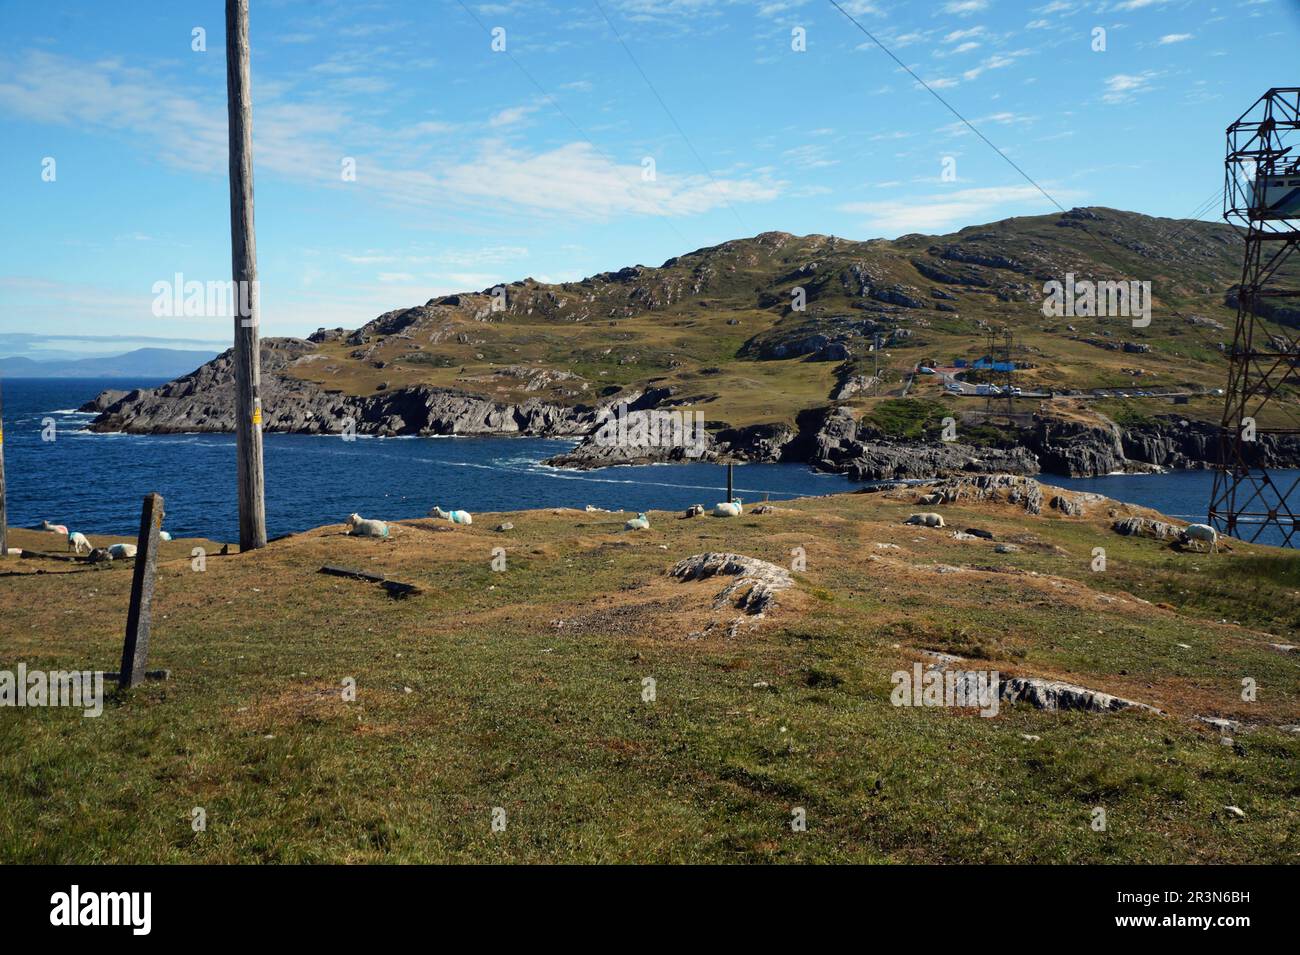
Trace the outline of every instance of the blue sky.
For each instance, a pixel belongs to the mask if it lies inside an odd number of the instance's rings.
[[[453,0],[251,0],[257,232],[264,334],[306,334],[320,326],[358,326],[383,311],[527,276],[557,282],[637,263],[655,265],[677,253],[768,230],[870,237],[945,231],[1002,217],[1049,212],[1052,206],[825,0],[549,0],[483,3]],[[230,277],[222,2],[31,2],[0,1],[0,173],[4,182],[0,285],[0,354],[120,351],[146,338],[188,347],[229,341],[229,319],[154,317],[153,283],[173,279],[224,281]],[[1224,128],[1269,86],[1293,85],[1300,19],[1296,0],[1119,0],[1064,2],[839,0],[849,12],[1064,205],[1106,205],[1166,216],[1188,215],[1220,187]],[[504,28],[506,52],[493,52],[490,31]],[[206,30],[206,52],[192,50],[194,29]],[[355,182],[341,176],[346,158],[355,160]],[[41,178],[47,157],[55,160],[53,182]],[[802,28],[806,50],[792,49],[795,29]],[[1105,50],[1094,50],[1097,27],[1105,30]]]

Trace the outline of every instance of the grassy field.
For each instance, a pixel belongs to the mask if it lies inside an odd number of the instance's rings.
[[[388,541],[348,538],[339,526],[320,528],[246,555],[217,556],[210,541],[165,544],[157,585],[151,665],[171,669],[172,679],[111,697],[99,719],[66,709],[0,709],[0,855],[2,862],[1097,862],[1295,862],[1300,856],[1300,737],[1279,727],[1300,722],[1300,656],[1272,648],[1300,630],[1300,560],[1292,553],[1234,543],[1230,554],[1197,555],[1110,532],[1112,516],[1149,512],[1102,500],[1080,517],[1034,516],[1008,504],[948,505],[945,531],[900,524],[916,508],[908,494],[852,494],[782,503],[773,513],[721,520],[652,512],[649,532],[623,533],[621,515],[563,510],[477,516],[474,526],[441,531],[432,521],[402,522]],[[99,570],[11,556],[0,561],[0,667],[116,669],[132,573],[126,565]],[[958,652],[983,669],[1063,679],[1158,706],[1166,714],[1046,712],[1019,703],[986,720],[969,710],[891,706],[891,674],[925,658],[924,651]],[[676,582],[664,573],[680,557],[729,550],[787,565],[800,547],[808,563],[766,618],[699,636],[708,622],[737,614],[712,605],[721,581]],[[423,594],[396,601],[372,584],[317,574],[325,562],[384,573],[422,586]],[[1195,715],[1221,716],[1253,724],[1229,746]],[[999,555],[988,540],[953,540],[952,529],[981,526],[1021,550]],[[9,545],[40,549],[52,536],[15,529]],[[212,550],[202,573],[192,569],[189,550],[200,543]],[[1106,572],[1090,569],[1095,546],[1107,548]],[[506,571],[491,570],[494,547],[506,548]],[[1242,679],[1257,682],[1256,702],[1242,700]],[[206,831],[192,830],[193,808],[206,811]],[[806,811],[807,831],[791,829],[794,809]],[[505,831],[492,831],[493,808],[505,809]],[[357,681],[356,702],[343,701],[345,679]],[[1096,808],[1106,809],[1106,831],[1090,826]],[[655,680],[655,700],[643,701],[644,678]]]

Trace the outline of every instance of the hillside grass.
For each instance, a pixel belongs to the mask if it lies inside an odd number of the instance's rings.
[[[651,531],[623,533],[621,515],[562,510],[476,516],[475,525],[442,532],[430,520],[401,523],[388,542],[348,538],[337,525],[295,536],[251,554],[209,558],[204,572],[191,569],[189,540],[169,543],[158,573],[151,665],[170,668],[173,678],[114,696],[99,719],[60,709],[0,709],[0,862],[943,862],[948,863],[1295,862],[1300,851],[1300,738],[1277,727],[1300,721],[1298,658],[1272,649],[1297,629],[1295,556],[1239,543],[1221,556],[1193,555],[1109,532],[1112,513],[1148,513],[1113,502],[1091,505],[1086,518],[1036,517],[1004,504],[947,506],[948,530],[903,527],[913,491],[782,502],[773,513],[723,520],[651,512]],[[94,570],[9,557],[1,565],[0,668],[117,668],[131,575],[127,565]],[[925,658],[923,650],[955,652],[1001,672],[1057,677],[1159,706],[1168,715],[1057,713],[1007,705],[991,720],[969,711],[891,706],[891,674]],[[686,555],[728,549],[786,565],[799,547],[808,560],[773,612],[729,638],[702,628],[735,615],[712,607],[722,581],[676,583],[664,571]],[[382,572],[423,586],[424,593],[399,602],[374,585],[317,574],[324,562]],[[1231,748],[1193,715],[1226,716],[1256,725]],[[986,541],[953,541],[950,530],[983,526],[1022,549],[1002,556]],[[14,530],[10,546],[41,547],[51,535]],[[1094,546],[1108,548],[1107,572],[1090,570]],[[1258,682],[1257,702],[1241,700],[1242,677]],[[507,571],[491,571],[492,548],[506,548]],[[191,830],[192,808],[206,809],[207,831]],[[793,809],[806,810],[807,832],[791,831]],[[506,831],[492,832],[493,807],[506,809]],[[1106,832],[1089,826],[1097,806],[1107,810]],[[340,696],[346,677],[358,681],[355,703]],[[656,701],[642,701],[643,678],[655,679]]]

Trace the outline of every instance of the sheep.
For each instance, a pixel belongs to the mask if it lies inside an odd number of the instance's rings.
[[[43,520],[41,529],[45,531],[60,533],[66,537],[70,530],[64,525],[51,523],[47,520]]]
[[[108,554],[111,559],[119,559],[134,558],[137,553],[137,545],[128,543],[117,543],[109,546],[107,550]]]
[[[348,518],[347,525],[349,529],[347,533],[352,536],[359,536],[385,538],[389,536],[388,526],[384,521],[362,518],[358,513],[354,513]]]
[[[81,555],[83,547],[88,554],[93,549],[87,538],[81,532],[72,532],[67,535],[68,549],[74,550],[77,555]]]
[[[455,510],[447,511],[435,505],[430,511],[428,516],[436,517],[442,519],[448,520],[456,524],[464,524],[469,525],[473,523],[472,515],[466,511],[462,510]]]
[[[1198,551],[1200,543],[1204,542],[1208,544],[1209,553],[1217,553],[1217,532],[1213,527],[1205,524],[1190,524],[1181,532],[1180,541],[1185,547],[1195,540]]]
[[[932,512],[924,512],[922,513],[912,514],[904,523],[910,525],[919,525],[923,526],[941,528],[945,526],[944,518],[939,514]]]
[[[736,498],[729,502],[722,502],[715,504],[712,514],[718,517],[735,516],[739,516],[743,513],[741,499]]]
[[[636,517],[628,520],[625,524],[624,530],[650,529],[650,524],[646,515],[644,512],[639,512]]]
[[[684,516],[690,518],[703,515],[705,512],[705,508],[700,504],[695,504],[686,510]]]
[[[172,535],[168,532],[164,530],[159,530],[159,539],[162,541],[170,541],[173,539]]]

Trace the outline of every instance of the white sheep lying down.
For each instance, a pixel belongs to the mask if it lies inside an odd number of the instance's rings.
[[[112,559],[121,559],[134,558],[137,554],[137,545],[128,543],[116,543],[111,545],[107,548],[107,552]]]
[[[429,512],[429,516],[451,521],[452,523],[470,525],[473,521],[472,516],[469,512],[462,510],[445,510],[440,507],[435,505]]]
[[[646,515],[644,512],[639,512],[636,517],[628,520],[625,524],[625,530],[649,529],[650,524]]]
[[[1212,526],[1204,524],[1189,524],[1181,533],[1180,540],[1185,545],[1195,541],[1199,546],[1201,542],[1208,544],[1209,553],[1217,553],[1217,532]]]
[[[734,516],[740,516],[743,512],[741,499],[737,498],[733,498],[730,502],[722,502],[715,504],[712,514],[719,517]]]
[[[910,515],[904,523],[910,525],[917,525],[941,528],[945,526],[944,518],[940,514],[932,512],[923,512]]]
[[[384,521],[362,518],[358,513],[353,513],[349,518],[347,523],[349,535],[382,538],[386,538],[390,535],[388,526]]]

